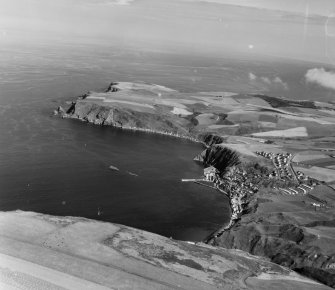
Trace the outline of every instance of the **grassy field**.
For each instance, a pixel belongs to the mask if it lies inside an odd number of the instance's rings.
[[[312,101],[292,101],[261,95],[238,94],[229,92],[215,92],[181,93],[167,87],[152,84],[121,82],[114,83],[104,92],[90,92],[82,102],[94,102],[102,106],[128,108],[134,111],[161,115],[170,118],[183,118],[189,120],[193,120],[191,125],[193,133],[206,131],[224,135],[252,135],[258,137],[279,137],[292,138],[324,136],[332,136],[335,131],[335,116],[332,112],[332,104],[322,103],[322,110],[318,110]]]

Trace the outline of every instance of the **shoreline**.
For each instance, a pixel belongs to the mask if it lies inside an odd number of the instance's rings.
[[[164,131],[159,131],[151,129],[145,128],[135,127],[123,126],[119,126],[111,124],[112,125],[106,125],[93,122],[91,122],[88,120],[81,118],[72,117],[72,116],[67,114],[63,114],[61,118],[77,120],[91,124],[95,125],[104,126],[109,126],[118,129],[137,132],[148,133],[166,136],[182,139],[194,142],[195,143],[199,143],[207,147],[207,145],[202,141],[196,138],[189,136],[183,135],[176,133]]]
[[[171,132],[167,132],[154,130],[150,129],[135,127],[130,127],[110,125],[105,125],[92,122],[82,118],[77,118],[70,116],[72,115],[64,114],[63,113],[62,118],[77,120],[91,124],[95,125],[106,126],[110,126],[113,128],[128,131],[138,132],[145,133],[161,135],[175,138],[187,140],[195,143],[199,143],[203,145],[207,148],[209,147],[205,142],[200,140],[193,137],[178,134]],[[229,202],[230,214],[231,212],[230,218],[228,224],[220,227],[209,235],[204,238],[201,242],[195,242],[195,244],[200,243],[204,243],[208,244],[212,239],[220,236],[226,231],[230,230],[241,216],[236,217],[234,215],[232,194],[225,191],[219,188],[215,182],[213,190],[214,189],[224,194],[228,197]],[[223,180],[219,180],[219,182],[223,182]]]
[[[62,116],[62,118],[66,118],[75,120],[79,120],[90,124],[104,126],[110,126],[117,129],[128,131],[138,132],[145,133],[161,135],[176,138],[187,140],[195,143],[199,143],[203,145],[208,148],[204,141],[202,141],[193,137],[178,134],[171,132],[167,132],[154,130],[150,129],[136,127],[132,127],[109,125],[105,125],[92,122],[82,118],[76,118],[67,114]],[[214,182],[214,189],[224,194],[228,197],[229,203],[230,213],[230,218],[228,224],[224,225],[220,227],[209,235],[204,238],[201,242],[208,244],[212,240],[220,236],[225,232],[229,230],[234,226],[236,222],[243,214],[242,212],[239,216],[234,215],[234,205],[233,201],[232,194],[220,189],[218,185]],[[223,180],[219,179],[219,182],[223,182]],[[195,242],[198,243],[200,242]]]
[[[220,236],[225,232],[230,230],[235,224],[237,220],[233,218],[233,210],[231,194],[228,193],[220,189],[216,186],[216,190],[224,194],[228,197],[230,209],[230,219],[227,225],[224,225],[219,228],[206,237],[203,241],[203,243],[208,244],[209,244],[211,240]]]

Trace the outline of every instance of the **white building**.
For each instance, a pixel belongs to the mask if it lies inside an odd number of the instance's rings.
[[[204,169],[204,174],[207,181],[209,181],[213,182],[215,179],[217,174],[218,176],[219,172],[215,167],[211,166]]]

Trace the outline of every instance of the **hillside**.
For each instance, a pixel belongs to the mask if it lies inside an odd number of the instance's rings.
[[[329,103],[322,103],[307,101],[293,101],[261,95],[246,95],[228,92],[216,92],[182,93],[162,86],[140,83],[112,82],[104,92],[89,92],[78,98],[63,116],[79,119],[99,125],[111,125],[121,128],[151,130],[163,133],[171,133],[196,138],[204,134],[213,133],[217,135],[242,135],[258,133],[262,132],[262,137],[267,137],[266,131],[270,131],[269,137],[282,137],[284,131],[289,129],[293,138],[295,133],[300,137],[312,137],[333,136],[335,131],[335,106]]]
[[[230,250],[212,247],[204,244],[194,245],[184,242],[176,241],[154,234],[120,225],[95,221],[76,217],[57,217],[28,212],[0,212],[0,225],[1,229],[0,238],[0,286],[6,289],[132,289],[266,289],[326,289],[328,288],[308,279],[302,277],[287,269],[260,258],[238,250]]]

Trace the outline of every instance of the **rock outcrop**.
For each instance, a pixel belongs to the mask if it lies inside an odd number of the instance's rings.
[[[289,268],[323,283],[331,287],[335,288],[335,249],[334,244],[335,240],[331,238],[333,228],[325,228],[331,221],[321,223],[325,225],[319,228],[317,221],[307,224],[294,218],[295,213],[285,212],[287,208],[283,202],[273,201],[269,199],[263,199],[257,201],[253,211],[243,216],[240,221],[235,224],[233,228],[226,232],[218,238],[212,240],[211,244],[233,249],[239,249],[255,255],[269,258],[273,262]],[[321,220],[331,218],[332,214],[327,217],[327,212],[319,214],[319,217],[317,213],[312,218]],[[273,203],[277,203],[269,205],[276,209],[272,211],[266,210],[267,203]],[[313,215],[313,212],[310,213],[306,212],[306,222],[308,222],[307,217]],[[297,213],[300,217],[303,213]],[[312,227],[316,227],[314,231]]]
[[[194,158],[195,160],[203,163],[205,167],[212,166],[219,170],[222,174],[230,167],[235,166],[233,165],[238,165],[240,162],[238,154],[233,150],[221,145],[212,145],[206,149],[199,155]]]
[[[149,129],[176,133],[180,132],[181,133],[186,131],[172,121],[174,120],[169,120],[169,118],[154,114],[145,112],[138,112],[130,109],[120,108],[116,106],[105,106],[90,102],[77,102],[71,106],[67,113],[69,117],[79,119],[98,125],[104,125],[122,128],[134,128]]]
[[[207,133],[209,134],[204,134],[201,138],[203,141],[207,146],[211,146],[216,144],[220,144],[224,142],[225,140],[226,139],[221,136],[219,136],[215,134]]]

